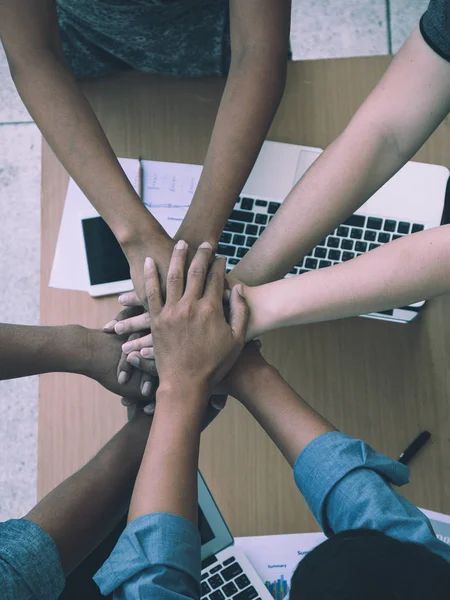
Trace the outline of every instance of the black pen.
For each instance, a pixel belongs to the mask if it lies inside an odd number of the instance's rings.
[[[422,431],[416,438],[400,455],[398,462],[406,465],[419,451],[427,442],[431,437],[431,433],[427,431]]]

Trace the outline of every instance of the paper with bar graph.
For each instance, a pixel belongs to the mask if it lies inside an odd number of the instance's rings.
[[[290,580],[297,565],[306,554],[327,539],[323,533],[306,533],[304,534],[294,534],[246,537],[235,538],[235,545],[241,548],[271,593],[275,600],[284,600],[288,597]]]

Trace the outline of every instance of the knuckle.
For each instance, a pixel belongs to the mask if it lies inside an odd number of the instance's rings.
[[[173,271],[168,274],[168,278],[167,278],[169,283],[174,284],[175,282],[175,284],[180,282],[182,278],[182,274],[180,272],[176,271]]]
[[[216,303],[211,299],[209,298],[205,298],[203,304],[202,309],[203,313],[207,316],[212,316],[210,315],[214,314],[217,309]]]
[[[197,278],[201,278],[205,276],[206,271],[206,267],[202,265],[191,265],[190,269],[189,270],[189,275],[192,277]]]
[[[147,295],[148,299],[153,299],[158,296],[158,292],[157,288],[153,287],[148,290]]]

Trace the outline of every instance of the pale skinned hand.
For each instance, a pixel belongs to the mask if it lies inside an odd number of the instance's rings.
[[[250,312],[244,299],[240,294],[240,286],[236,286],[231,293],[229,323],[225,318],[223,303],[225,272],[225,260],[216,258],[211,267],[212,247],[207,241],[200,246],[185,277],[188,244],[180,240],[175,247],[168,271],[166,289],[166,300],[163,304],[162,291],[156,264],[150,257],[145,260],[144,274],[156,364],[160,380],[160,386],[177,386],[181,389],[188,378],[192,384],[210,389],[226,375],[238,357],[244,345],[246,328]]]

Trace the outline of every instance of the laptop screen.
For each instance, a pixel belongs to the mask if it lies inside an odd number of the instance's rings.
[[[214,539],[214,534],[203,512],[199,505],[198,510],[198,528],[200,533],[202,546]]]
[[[198,526],[201,538],[201,556],[202,560],[216,554],[227,547],[233,544],[233,538],[219,509],[199,470],[198,475],[198,502],[199,506],[198,515]]]

